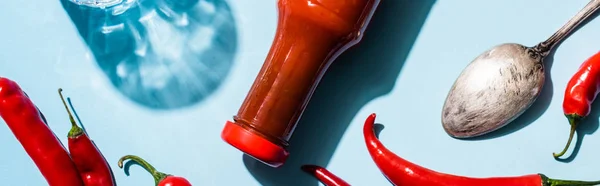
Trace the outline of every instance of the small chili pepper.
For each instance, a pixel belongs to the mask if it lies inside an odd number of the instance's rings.
[[[42,117],[41,113],[17,83],[7,78],[0,77],[0,115],[6,123],[26,152],[31,158],[50,186],[82,186],[84,185],[76,167],[65,148],[57,137],[51,130]]]
[[[77,168],[86,186],[115,186],[116,184],[111,170],[105,158],[95,144],[83,129],[77,125],[68,107],[62,94],[62,89],[58,89],[59,95],[68,114],[72,126],[68,134],[68,146],[71,157]]]
[[[315,165],[304,165],[300,167],[303,171],[318,179],[318,180],[326,186],[351,186],[348,183],[323,167]]]
[[[429,186],[564,186],[568,185],[575,186],[600,185],[600,181],[595,181],[591,182],[587,181],[561,180],[553,179],[541,174],[533,174],[509,177],[498,177],[478,178],[453,175],[439,172],[417,165],[398,156],[385,147],[379,140],[375,134],[374,128],[375,114],[371,114],[366,120],[363,130],[365,142],[370,155],[379,169],[390,182],[395,185],[410,186],[424,185]]]
[[[563,103],[563,112],[567,119],[570,125],[570,134],[566,145],[560,153],[552,153],[555,158],[559,157],[565,154],[570,145],[577,127],[585,117],[589,115],[591,110],[591,106],[600,91],[600,51],[582,63],[577,72],[570,79],[566,87]]]
[[[158,186],[191,186],[191,183],[186,179],[182,177],[172,175],[160,172],[150,164],[146,161],[140,157],[133,155],[126,155],[119,159],[118,164],[119,168],[123,168],[123,164],[125,160],[129,160],[133,161],[137,163],[149,172],[153,177],[155,181],[155,185]]]

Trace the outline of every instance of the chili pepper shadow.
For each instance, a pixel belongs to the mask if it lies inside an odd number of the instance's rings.
[[[384,125],[379,123],[375,123],[374,126],[374,131],[376,138],[378,138],[379,140],[381,132],[383,131],[385,127]],[[388,182],[392,185],[394,185],[392,181],[389,180],[389,178],[385,177]]]
[[[87,131],[84,124],[81,121],[79,116],[77,112],[74,108],[72,103],[70,97],[67,97],[67,101],[71,110],[73,113],[79,124],[85,133],[87,133]]]
[[[588,117],[580,123],[576,130],[576,139],[573,150],[570,155],[566,158],[557,158],[556,160],[564,163],[568,163],[573,161],[577,155],[583,143],[583,138],[587,135],[593,134],[599,127],[600,123],[600,101],[595,101],[592,105],[592,111]],[[565,131],[564,137],[566,142],[568,135],[568,131]],[[557,151],[561,150],[562,146],[558,145],[556,152]],[[568,125],[566,117],[563,124]]]
[[[532,105],[530,108],[525,111],[522,115],[517,118],[512,122],[501,128],[497,130],[484,135],[472,138],[462,139],[463,140],[484,140],[491,139],[507,135],[517,131],[529,125],[537,120],[540,116],[544,114],[549,107],[553,97],[554,89],[551,76],[551,69],[554,62],[554,56],[556,51],[560,46],[563,42],[559,42],[550,52],[544,61],[545,73],[546,76],[544,86],[540,95]],[[580,24],[571,34],[575,33],[600,14],[600,12],[596,12],[588,19]]]
[[[318,181],[300,170],[302,164],[313,164],[326,167],[349,124],[361,108],[370,101],[391,91],[409,53],[433,5],[436,0],[382,0],[366,31],[362,41],[342,54],[332,65],[323,78],[300,120],[291,140],[289,149],[290,157],[282,167],[275,169],[267,166],[246,155],[243,156],[243,161],[248,170],[261,185],[310,186],[318,186]]]
[[[384,125],[379,123],[375,123],[374,126],[374,132],[376,137],[379,138],[380,133],[382,132],[385,127]]]
[[[135,161],[128,161],[123,165],[123,169],[126,176],[130,176],[130,170],[131,166],[136,165],[137,165],[143,168],[147,171],[149,172],[151,171],[145,168],[147,167],[142,166],[142,165]]]
[[[44,115],[38,107],[34,105],[40,116],[43,121],[47,126],[48,124],[48,123],[45,116]],[[26,92],[23,91],[23,93],[28,99],[29,97]]]

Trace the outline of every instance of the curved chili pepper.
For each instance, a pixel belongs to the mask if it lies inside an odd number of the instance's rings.
[[[62,94],[62,89],[58,89],[59,95],[68,114],[72,126],[68,134],[68,146],[71,157],[77,168],[86,186],[115,186],[116,184],[111,170],[105,158],[95,144],[83,130],[82,128],[77,125],[66,103]]]
[[[542,174],[532,174],[520,176],[506,177],[498,177],[478,178],[453,175],[439,172],[417,165],[398,156],[385,147],[376,136],[374,129],[375,114],[371,114],[366,120],[363,130],[365,142],[370,155],[379,169],[390,182],[395,185],[410,186],[476,186],[564,186],[569,185],[573,186],[596,185],[600,185],[600,181],[589,182],[585,181],[559,180],[550,178]]]
[[[563,103],[563,111],[570,125],[570,134],[566,145],[560,153],[552,153],[555,158],[559,157],[565,154],[570,145],[577,127],[585,117],[589,115],[591,110],[591,106],[600,91],[600,51],[582,63],[578,70],[571,78],[567,85],[565,92]]]
[[[304,165],[300,167],[303,171],[318,179],[318,180],[326,186],[349,186],[351,185],[325,168],[320,166],[314,165]]]
[[[191,183],[186,179],[182,177],[176,176],[173,175],[160,172],[150,164],[146,161],[140,157],[133,155],[126,155],[119,159],[118,164],[119,168],[123,168],[123,163],[125,160],[129,160],[133,161],[137,163],[149,172],[151,173],[155,181],[155,185],[158,186],[191,186]]]
[[[82,186],[84,185],[77,169],[65,148],[57,137],[51,130],[42,118],[41,113],[17,83],[7,78],[0,77],[0,115],[4,120],[12,132],[36,165],[50,186]]]

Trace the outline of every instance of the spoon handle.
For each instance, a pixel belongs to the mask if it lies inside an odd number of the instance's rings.
[[[583,22],[598,10],[600,9],[600,0],[591,0],[588,4],[573,17],[564,25],[556,32],[550,37],[546,41],[542,42],[535,47],[541,54],[548,54],[550,50],[554,48],[556,44],[563,40],[579,26]]]

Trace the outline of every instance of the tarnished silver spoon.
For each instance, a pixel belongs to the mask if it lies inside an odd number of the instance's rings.
[[[442,112],[442,122],[444,130],[451,136],[457,138],[469,138],[479,136],[496,130],[511,122],[527,110],[538,97],[542,89],[545,79],[544,65],[543,61],[554,47],[563,40],[581,24],[600,8],[600,0],[591,0],[587,5],[554,34],[546,40],[532,47],[528,47],[517,43],[507,43],[496,46],[488,50],[473,60],[461,73],[454,83],[446,98]]]

